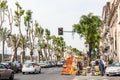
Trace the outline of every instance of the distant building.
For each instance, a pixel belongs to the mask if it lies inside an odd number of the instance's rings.
[[[4,61],[10,61],[11,57],[11,55],[9,54],[4,54]],[[0,63],[2,60],[2,54],[0,54]]]

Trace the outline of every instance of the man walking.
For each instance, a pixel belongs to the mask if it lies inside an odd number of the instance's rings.
[[[100,59],[99,65],[101,74],[101,76],[104,76],[104,71],[105,69],[104,64],[105,66],[103,59]]]

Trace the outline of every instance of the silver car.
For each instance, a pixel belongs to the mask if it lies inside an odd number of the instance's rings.
[[[10,69],[8,69],[5,65],[1,64],[0,65],[0,77],[1,79],[5,79],[14,80],[14,71]]]

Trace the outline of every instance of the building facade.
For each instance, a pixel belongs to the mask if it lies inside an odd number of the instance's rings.
[[[103,23],[103,27],[101,28],[101,32],[102,40],[101,38],[99,49],[100,47],[100,54],[106,58],[104,59],[113,59],[115,61],[119,61],[120,63],[120,0],[110,0],[110,1],[106,3],[106,4],[103,8],[102,17]]]

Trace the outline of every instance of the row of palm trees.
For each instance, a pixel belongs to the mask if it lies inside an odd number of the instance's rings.
[[[26,11],[22,8],[18,2],[15,3],[16,7],[16,10],[14,12],[14,16],[12,12],[12,11],[7,4],[7,0],[2,0],[0,3],[0,40],[2,43],[2,61],[4,61],[4,46],[6,42],[8,47],[11,47],[12,51],[12,54],[11,61],[17,60],[17,56],[18,48],[22,48],[20,49],[22,50],[20,54],[21,54],[21,62],[24,63],[26,51],[27,47],[30,51],[30,58],[33,62],[33,56],[35,49],[37,49],[38,55],[38,61],[42,60],[43,59],[48,60],[52,59],[53,54],[53,52],[57,59],[61,59],[59,58],[63,57],[63,53],[66,47],[65,47],[66,45],[64,40],[63,37],[55,36],[51,36],[50,31],[51,30],[45,29],[39,25],[39,22],[33,20],[32,15],[33,12],[30,10],[26,10]],[[17,31],[13,31],[16,30],[13,28],[17,28]]]

